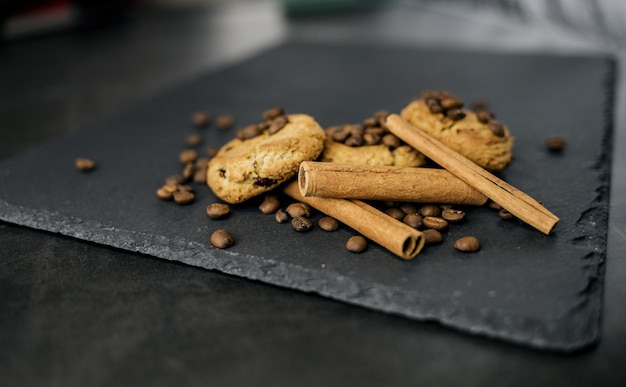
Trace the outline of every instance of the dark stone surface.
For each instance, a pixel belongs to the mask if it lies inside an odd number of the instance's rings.
[[[613,62],[604,58],[482,54],[463,52],[430,51],[362,45],[329,45],[289,44],[235,66],[201,76],[169,92],[135,106],[84,131],[27,152],[0,165],[1,219],[125,249],[288,287],[304,290],[375,309],[423,320],[431,320],[463,330],[539,348],[566,351],[579,349],[598,341],[604,257],[606,247]],[[257,212],[256,202],[237,206],[229,220],[213,222],[204,215],[204,207],[215,199],[207,188],[198,187],[198,201],[185,207],[159,201],[153,193],[165,176],[180,171],[176,160],[186,134],[192,131],[188,119],[197,109],[233,113],[240,124],[257,121],[264,108],[282,104],[289,112],[306,112],[315,116],[322,125],[359,121],[380,108],[396,111],[424,88],[447,89],[466,99],[483,96],[516,136],[515,161],[502,177],[542,202],[562,219],[550,238],[517,222],[504,223],[486,208],[468,210],[468,223],[450,229],[443,245],[427,250],[412,262],[401,261],[375,245],[366,254],[355,256],[343,251],[343,243],[353,232],[345,228],[331,235],[318,230],[300,235]],[[470,256],[455,252],[451,246],[456,238],[470,232],[483,240],[483,250]],[[227,251],[214,250],[207,241],[211,230],[228,227],[238,243]],[[543,149],[543,139],[555,130],[569,138],[565,153],[554,156]],[[73,168],[73,158],[83,155],[95,159],[99,166],[93,173],[81,174]],[[224,143],[233,133],[205,129],[205,145]]]

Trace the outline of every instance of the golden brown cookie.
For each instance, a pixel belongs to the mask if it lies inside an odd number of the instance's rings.
[[[322,152],[325,134],[319,124],[310,116],[303,114],[293,114],[286,116],[280,116],[288,118],[286,124],[278,129],[274,126],[259,130],[260,134],[249,136],[244,133],[237,138],[224,145],[209,163],[207,173],[207,183],[218,197],[229,203],[239,203],[272,189],[291,178],[297,173],[301,161],[316,159]]]
[[[401,116],[416,127],[426,132],[482,167],[488,170],[496,172],[505,169],[512,160],[512,153],[513,139],[507,127],[493,119],[493,114],[483,108],[478,108],[474,111],[463,108],[463,103],[451,94],[443,92],[424,92],[420,99],[412,102],[402,110]]]

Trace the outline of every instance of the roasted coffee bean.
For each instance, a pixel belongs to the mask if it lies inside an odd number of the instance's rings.
[[[373,127],[377,126],[379,121],[378,118],[374,117],[368,117],[370,118],[366,118],[363,122],[363,125],[366,127]]]
[[[346,244],[346,249],[351,252],[356,253],[360,253],[366,250],[367,246],[367,241],[364,237],[360,236],[353,236],[348,239],[348,240]]]
[[[421,232],[424,238],[425,242],[426,245],[430,245],[440,243],[443,241],[443,237],[441,233],[438,231],[434,229],[427,229]]]
[[[424,217],[428,216],[435,217],[439,216],[441,213],[441,209],[437,206],[433,204],[429,204],[421,207],[419,210],[420,215],[424,216]]]
[[[80,157],[75,159],[75,164],[76,168],[81,171],[86,172],[90,171],[94,169],[96,165],[94,161],[88,158]]]
[[[418,229],[422,228],[424,226],[423,221],[423,217],[420,215],[416,213],[409,213],[403,218],[403,222],[413,228]]]
[[[213,203],[206,207],[206,212],[209,217],[213,219],[221,219],[226,217],[231,214],[230,213],[230,208],[227,204],[221,203]]]
[[[466,114],[465,113],[462,109],[451,109],[446,111],[446,117],[447,117],[455,121],[456,121],[460,120],[464,118]]]
[[[186,137],[185,142],[188,146],[194,147],[200,145],[202,142],[202,137],[201,135],[196,133],[191,133],[193,134],[190,134]]]
[[[332,232],[337,230],[339,226],[339,224],[337,220],[331,217],[326,216],[319,219],[318,224],[321,229],[325,231]]]
[[[417,207],[415,205],[408,203],[404,203],[397,208],[399,208],[406,214],[417,213],[418,211]]]
[[[456,241],[454,245],[455,249],[464,252],[474,252],[480,250],[480,241],[476,237],[472,236],[465,236],[460,238]]]
[[[450,223],[456,223],[460,222],[464,219],[465,215],[465,212],[461,210],[457,210],[449,208],[448,209],[444,209],[441,214],[441,217]]]
[[[228,248],[234,244],[234,237],[227,230],[219,229],[211,234],[210,241],[213,246],[220,249]]]
[[[197,152],[195,150],[191,149],[187,149],[182,151],[179,156],[179,160],[181,164],[185,164],[192,163],[196,160],[197,156]]]
[[[369,134],[376,135],[382,138],[382,136],[389,132],[388,131],[388,130],[384,128],[380,127],[367,127],[364,131],[365,134]]]
[[[231,128],[234,124],[234,120],[233,116],[227,114],[223,114],[218,116],[215,123],[217,128],[220,129],[227,129]]]
[[[185,180],[179,175],[172,175],[165,178],[165,184],[170,184],[175,185],[180,184]]]
[[[269,121],[273,120],[278,117],[284,115],[284,109],[281,107],[275,107],[267,110],[262,113],[262,116],[264,120]]]
[[[208,157],[198,157],[195,162],[195,167],[199,169],[207,167],[210,160]]]
[[[502,137],[505,135],[505,131],[504,127],[500,122],[496,121],[489,121],[488,125],[493,134],[498,137]]]
[[[177,185],[177,191],[183,191],[192,192],[194,191],[192,186],[183,184],[179,184],[181,185]]]
[[[462,101],[456,98],[449,97],[445,97],[447,98],[443,98],[440,102],[440,105],[445,109],[459,109],[463,107],[464,105]]]
[[[210,114],[203,112],[197,112],[193,114],[192,119],[192,124],[195,126],[200,127],[207,126],[210,122],[211,117]]]
[[[267,195],[259,206],[259,210],[264,214],[272,214],[279,210],[280,206],[280,202],[276,196],[272,195]]]
[[[289,215],[281,209],[278,209],[276,213],[275,214],[275,219],[277,222],[282,224],[283,223],[287,222],[289,219]]]
[[[289,214],[292,218],[297,217],[310,217],[312,212],[311,208],[308,204],[300,202],[296,202],[298,203],[293,203],[289,205],[286,209],[287,214]]]
[[[566,140],[564,137],[560,136],[551,136],[547,138],[546,137],[545,144],[546,148],[551,151],[558,152],[558,151],[562,151],[566,145]]]
[[[358,147],[364,145],[365,142],[363,136],[357,136],[351,135],[345,140],[344,144],[351,147]]]
[[[405,214],[401,209],[394,207],[393,207],[386,209],[384,212],[388,215],[397,220],[398,220],[402,221],[405,216]]]
[[[485,110],[479,110],[477,111],[476,112],[476,116],[479,122],[486,124],[492,119],[492,114]]]
[[[514,215],[510,213],[510,212],[503,208],[501,209],[500,209],[498,213],[499,217],[503,220],[510,220],[514,218]]]
[[[295,216],[297,217],[293,217],[291,223],[294,230],[299,232],[303,232],[311,230],[313,226],[312,222],[307,218],[300,216]]]
[[[268,133],[271,135],[276,133],[286,126],[288,122],[288,118],[287,117],[283,115],[276,118],[272,121],[268,129]]]
[[[427,216],[422,219],[424,220],[423,221],[424,227],[441,231],[447,228],[448,227],[448,223],[445,219],[438,217],[431,216]]]
[[[195,173],[194,172],[193,181],[196,183],[201,184],[205,184],[207,180],[207,171],[206,166],[205,168],[201,168],[197,169]]]
[[[379,110],[374,113],[373,117],[377,119],[378,120],[385,119],[390,115],[389,111],[385,110]]]
[[[162,187],[160,187],[156,192],[158,197],[163,200],[171,200],[173,197],[173,192],[166,189]]]
[[[161,187],[164,190],[170,193],[170,194],[179,190],[179,188],[178,188],[180,184],[175,184],[167,183]]]
[[[218,147],[212,146],[208,146],[206,150],[206,154],[211,158],[215,156],[218,153],[219,149]]]
[[[390,148],[396,148],[400,146],[401,142],[399,138],[392,134],[386,134],[382,139],[382,143]]]
[[[195,170],[194,164],[190,162],[185,165],[182,175],[184,180],[186,181],[190,179],[194,176]]]
[[[436,114],[443,113],[444,111],[443,107],[440,105],[438,101],[433,99],[429,99],[426,103],[429,110],[431,114]]]
[[[195,197],[194,193],[190,191],[184,190],[180,190],[173,193],[173,197],[174,201],[178,204],[188,204],[194,201]]]
[[[499,204],[495,202],[490,200],[488,203],[488,207],[492,209],[498,210],[498,211],[502,209],[502,208]]]
[[[377,134],[371,133],[364,133],[363,137],[365,144],[370,145],[377,145],[379,144],[381,140],[381,136]]]
[[[343,126],[339,125],[335,126],[333,126],[326,129],[327,136],[331,136],[330,137],[333,141],[342,143],[343,142],[347,139],[350,134],[348,130]]]
[[[237,132],[236,134],[237,138],[241,140],[245,140],[253,138],[261,134],[261,130],[260,130],[258,125],[256,124],[251,124],[238,131]]]

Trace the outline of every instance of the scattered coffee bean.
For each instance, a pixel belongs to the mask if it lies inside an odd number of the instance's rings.
[[[188,146],[193,147],[197,146],[201,144],[203,139],[201,135],[197,133],[193,133],[191,134],[190,134],[186,137],[185,142]]]
[[[331,217],[325,216],[327,217],[323,217],[318,221],[318,225],[323,231],[333,232],[337,230],[339,226],[339,224],[337,220]]]
[[[490,200],[488,204],[488,207],[495,210],[500,210],[503,208],[500,205],[495,202]]]
[[[179,190],[179,184],[175,184],[167,183],[161,187],[164,190],[170,193],[171,194]]]
[[[198,157],[195,162],[195,167],[199,169],[203,168],[207,168],[208,164],[210,160],[208,157]]]
[[[363,125],[366,127],[373,127],[379,125],[379,119],[376,117],[368,117],[370,118],[366,118],[363,122]]]
[[[191,149],[186,149],[181,152],[179,156],[179,160],[181,164],[185,164],[192,163],[196,160],[197,156],[197,152],[195,150]]]
[[[386,134],[386,135],[382,137],[382,143],[390,148],[396,148],[400,146],[401,142],[399,138],[392,134]]]
[[[213,219],[221,219],[227,217],[230,213],[230,208],[227,204],[221,203],[213,203],[206,207],[206,211],[208,216]]]
[[[236,137],[241,140],[245,140],[253,138],[261,134],[261,130],[257,124],[251,124],[238,131],[237,130]]]
[[[283,223],[287,222],[289,219],[289,215],[281,209],[278,209],[276,213],[275,214],[275,219],[277,222],[282,224]]]
[[[472,236],[465,236],[460,238],[455,242],[454,247],[456,249],[463,252],[474,252],[480,250],[480,242],[476,237]]]
[[[344,143],[348,146],[353,147],[357,147],[362,146],[365,142],[363,136],[354,136],[352,135],[346,139]]]
[[[170,184],[175,185],[180,184],[185,180],[179,175],[170,175],[172,176],[168,176],[165,180],[165,184]]]
[[[375,133],[368,133],[370,132],[363,134],[363,137],[365,144],[370,145],[375,145],[379,144],[381,140],[381,136]]]
[[[464,105],[462,101],[457,98],[453,97],[446,97],[448,98],[443,98],[440,102],[441,106],[445,109],[459,109],[463,107]]]
[[[355,253],[360,253],[366,250],[367,246],[367,241],[364,237],[360,236],[353,236],[348,239],[348,240],[346,244],[346,247],[348,251]]]
[[[503,208],[501,209],[500,209],[498,213],[499,217],[503,220],[510,220],[514,218],[514,215],[510,213],[510,212]]]
[[[420,208],[419,211],[420,214],[425,217],[429,216],[432,217],[436,217],[440,215],[441,214],[441,210],[438,206],[431,204],[427,205],[425,205]]]
[[[192,124],[197,127],[200,127],[207,126],[210,122],[211,117],[210,114],[203,112],[196,112],[192,117]]]
[[[201,168],[197,169],[195,173],[194,172],[193,181],[196,183],[201,184],[205,184],[207,180],[207,173],[206,166],[205,168]]]
[[[424,225],[422,216],[416,213],[409,213],[403,218],[403,222],[413,228],[418,229],[422,228]]]
[[[402,221],[405,216],[405,213],[400,209],[396,207],[387,208],[384,212],[388,215],[397,220],[398,220]]]
[[[299,202],[295,203],[293,203],[289,205],[286,209],[286,213],[293,218],[298,217],[303,217],[307,218],[311,216],[311,212],[312,212],[311,208],[308,204]]]
[[[313,226],[312,222],[307,218],[301,216],[297,216],[292,219],[291,223],[294,230],[300,232],[305,232],[311,230]]]
[[[449,208],[448,209],[444,209],[441,214],[441,217],[447,221],[451,223],[456,223],[460,222],[464,219],[465,215],[465,212],[461,210],[457,210]]]
[[[193,163],[191,162],[186,164],[183,170],[182,176],[183,176],[184,181],[186,181],[190,179],[194,176],[195,171],[195,167]]]
[[[505,131],[504,127],[500,122],[496,121],[489,121],[488,125],[493,134],[498,137],[502,137],[505,135]]]
[[[272,195],[267,195],[259,206],[259,208],[260,212],[267,215],[268,214],[272,214],[279,210],[280,206],[280,202],[276,196]]]
[[[76,158],[75,163],[76,168],[81,171],[86,172],[93,170],[95,167],[95,162],[89,158],[79,157],[80,158]]]
[[[424,220],[423,221],[424,227],[441,231],[447,228],[448,227],[448,223],[445,219],[438,217],[431,216],[427,216],[422,219]]]
[[[195,197],[194,193],[190,191],[185,190],[181,190],[173,193],[173,197],[174,201],[178,204],[188,204],[194,201]]]
[[[284,115],[285,113],[284,109],[281,107],[276,107],[268,109],[262,113],[262,118],[267,121],[269,121],[273,120],[278,117]]]
[[[546,137],[545,144],[546,148],[551,151],[556,152],[562,151],[566,145],[566,140],[564,137],[560,136],[551,136],[547,138]]]
[[[456,121],[460,120],[464,118],[466,114],[465,113],[462,109],[451,109],[446,111],[446,117],[447,117],[455,121]]]
[[[234,244],[234,239],[232,235],[227,231],[223,229],[219,229],[211,234],[210,241],[213,246],[220,249],[228,248]]]
[[[219,149],[218,147],[212,146],[208,146],[206,150],[206,154],[211,158],[215,156],[218,153]]]
[[[216,122],[216,127],[219,129],[227,129],[231,128],[234,124],[234,118],[230,115],[226,114],[222,114],[217,117]]]
[[[286,126],[288,122],[288,118],[286,116],[282,115],[280,116],[275,118],[271,123],[268,129],[268,134],[272,135],[276,133]]]
[[[182,185],[178,185],[177,188],[178,191],[182,191],[193,192],[193,187],[189,185],[181,184]]]
[[[443,241],[443,237],[441,233],[438,231],[434,229],[427,229],[422,232],[425,242],[426,245],[430,245],[440,243]]]
[[[173,197],[173,192],[170,191],[162,187],[156,190],[156,192],[158,197],[163,200],[171,200]]]
[[[333,140],[333,141],[338,142],[343,142],[347,139],[350,134],[350,132],[343,126],[334,126],[327,129],[327,132]]]
[[[418,211],[417,207],[415,205],[408,203],[406,203],[401,205],[397,208],[399,208],[406,214],[408,214],[417,213]]]

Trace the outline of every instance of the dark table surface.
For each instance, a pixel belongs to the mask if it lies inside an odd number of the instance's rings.
[[[626,380],[626,309],[622,300],[626,297],[626,200],[623,195],[626,182],[626,124],[623,105],[624,81],[619,80],[616,108],[612,184],[601,343],[573,356],[544,353],[356,307],[323,298],[0,222],[0,280],[5,293],[0,295],[0,374],[5,386],[48,385],[54,386],[117,385],[415,385],[623,385]],[[622,52],[596,37],[539,24],[530,30],[527,23],[505,22],[487,12],[468,15],[456,9],[402,4],[375,10],[288,18],[274,2],[236,3],[188,8],[143,7],[132,11],[127,21],[96,30],[10,39],[0,47],[0,159],[5,159],[51,139],[71,133],[203,71],[237,61],[287,40],[394,42],[413,45],[503,51],[594,54],[614,51],[622,64]]]

